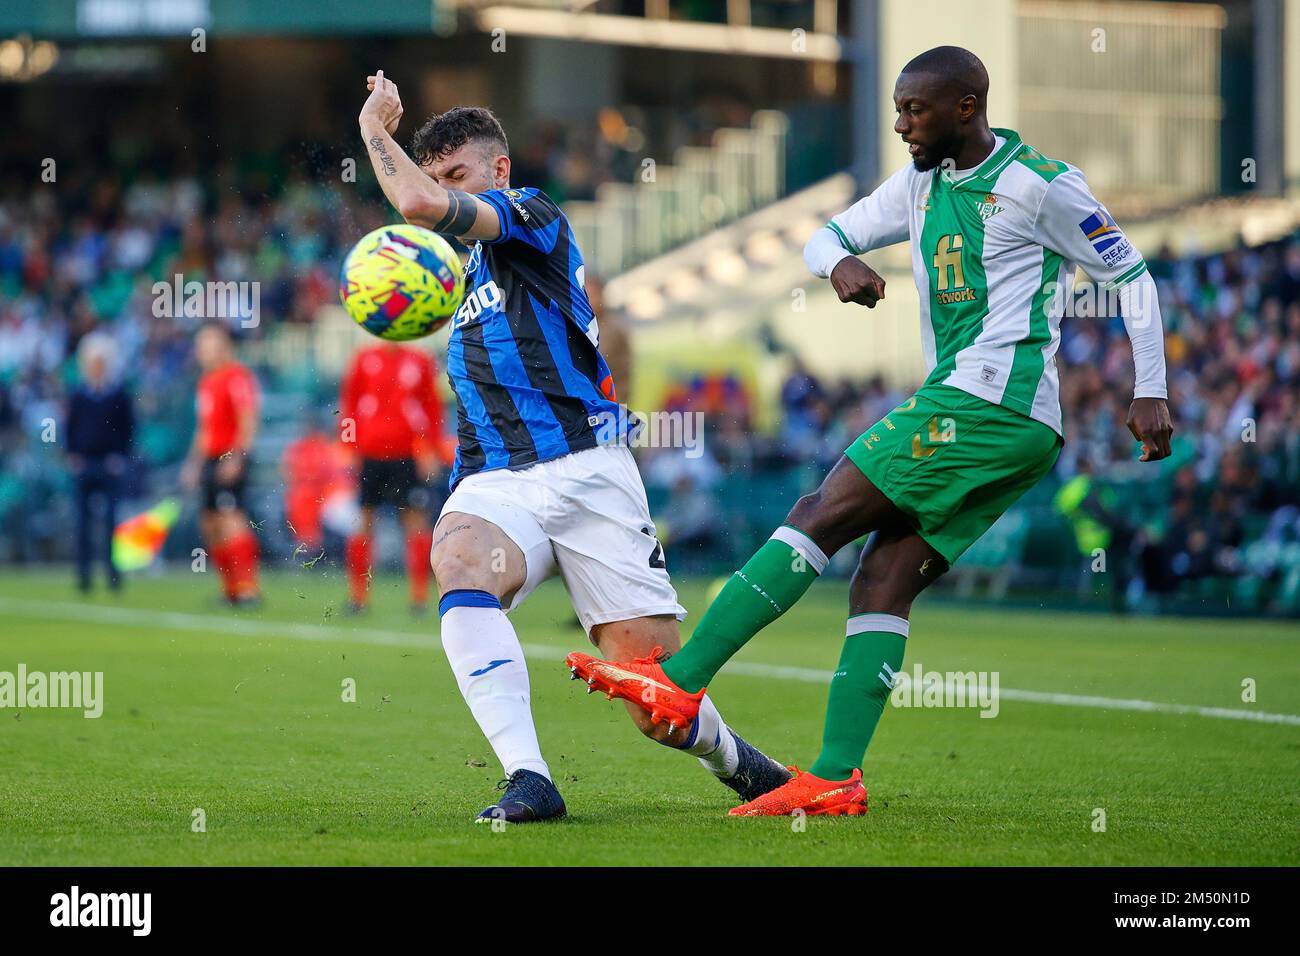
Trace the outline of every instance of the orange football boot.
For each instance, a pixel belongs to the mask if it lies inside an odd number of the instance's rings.
[[[578,651],[571,653],[565,658],[574,679],[584,679],[588,685],[588,694],[600,689],[610,699],[618,697],[636,704],[651,714],[652,724],[667,721],[673,730],[689,727],[696,719],[705,690],[691,694],[676,685],[664,672],[657,660],[662,653],[662,647],[655,647],[649,656],[635,659],[629,663],[606,661]]]
[[[792,767],[793,777],[789,782],[749,802],[733,808],[729,812],[728,816],[786,816],[800,810],[807,815],[862,815],[868,811],[868,793],[862,783],[861,770],[855,770],[849,779],[844,781],[828,781]]]

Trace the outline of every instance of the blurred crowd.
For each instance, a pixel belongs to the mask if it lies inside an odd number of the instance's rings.
[[[1292,544],[1300,540],[1300,235],[1291,239],[1206,257],[1175,258],[1167,249],[1148,261],[1158,284],[1165,327],[1171,409],[1182,440],[1167,473],[1165,513],[1156,545],[1160,556],[1146,559],[1147,575],[1166,588],[1176,579],[1239,575],[1251,569],[1247,546],[1253,543]],[[1077,321],[1070,324],[1061,348],[1064,368],[1062,398],[1070,430],[1061,468],[1064,475],[1091,469],[1104,476],[1109,472],[1118,491],[1141,474],[1132,464],[1132,441],[1123,426],[1131,380],[1131,358],[1119,322]]]
[[[336,266],[355,238],[389,220],[388,209],[364,169],[353,184],[328,185],[338,168],[332,159],[308,151],[297,163],[250,159],[198,174],[182,168],[162,179],[144,173],[127,178],[110,167],[92,174],[60,173],[57,183],[26,188],[10,181],[0,191],[0,433],[17,425],[19,415],[39,421],[66,397],[75,349],[82,336],[97,328],[112,336],[146,402],[166,402],[171,391],[157,387],[183,374],[189,339],[201,319],[197,316],[155,316],[153,284],[181,274],[185,281],[259,281],[261,327],[238,330],[240,337],[257,337],[279,322],[309,323],[320,305],[336,297]],[[513,181],[541,187],[559,201],[592,199],[602,182],[634,182],[650,139],[662,154],[682,145],[706,143],[719,126],[748,124],[752,112],[739,98],[721,91],[668,118],[649,108],[602,109],[594,124],[542,119],[515,138]],[[161,418],[173,410],[155,408]]]
[[[155,283],[258,282],[258,325],[230,320],[239,340],[260,339],[282,323],[310,323],[322,304],[337,300],[337,264],[356,238],[392,219],[387,206],[367,170],[344,182],[337,157],[317,146],[301,143],[291,156],[242,156],[238,162],[201,168],[188,147],[149,153],[153,126],[133,130],[128,122],[107,139],[102,166],[60,167],[55,182],[32,185],[0,176],[0,521],[12,519],[0,541],[0,560],[49,557],[69,516],[59,436],[79,376],[76,358],[81,342],[93,331],[110,340],[111,378],[126,378],[136,401],[135,449],[122,479],[126,496],[139,491],[148,470],[181,458],[194,421],[193,387],[198,375],[191,342],[203,316],[161,309]],[[594,123],[541,119],[513,137],[514,182],[540,186],[560,201],[593,198],[601,183],[634,181],[647,148],[667,153],[679,145],[706,143],[719,126],[748,124],[751,111],[735,96],[720,90],[683,112],[624,106],[602,110]]]
[[[1087,475],[1092,491],[1087,508],[1061,515],[1073,524],[1088,510],[1117,530],[1117,540],[1132,551],[1133,573],[1143,587],[1159,593],[1200,578],[1297,573],[1288,565],[1300,550],[1300,236],[1208,256],[1175,257],[1167,248],[1147,261],[1159,287],[1165,331],[1170,401],[1176,432],[1174,456],[1157,468],[1137,463],[1137,446],[1125,423],[1134,383],[1131,350],[1121,317],[1088,311],[1096,292],[1082,285],[1075,290],[1078,306],[1064,322],[1060,355],[1061,393],[1067,441],[1050,484],[1053,488]],[[823,381],[793,357],[779,396],[779,431],[767,438],[753,431],[753,398],[733,375],[698,376],[675,387],[669,406],[705,411],[710,427],[708,454],[696,461],[663,455],[647,464],[647,478],[673,490],[668,509],[687,541],[713,543],[722,535],[724,489],[736,471],[778,472],[803,462],[824,474],[851,441],[908,396],[879,377],[863,381]]]
[[[90,175],[63,174],[56,185],[0,188],[0,430],[14,427],[18,415],[42,417],[67,394],[70,360],[82,336],[97,328],[114,338],[146,400],[165,400],[169,390],[155,387],[183,373],[189,338],[201,319],[196,316],[155,316],[153,284],[180,274],[187,281],[259,281],[261,328],[238,330],[241,337],[256,337],[279,322],[309,323],[320,305],[336,297],[336,266],[355,238],[389,220],[388,209],[363,170],[354,186],[331,182],[319,169],[337,169],[319,155],[298,166],[250,160],[200,175],[180,172],[161,180],[144,173],[129,180],[108,170]],[[602,182],[634,182],[652,128],[665,153],[679,145],[704,144],[719,126],[748,124],[751,112],[738,98],[718,92],[665,124],[655,111],[630,107],[602,109],[594,124],[545,119],[521,134],[513,146],[514,182],[540,186],[559,202],[592,199]]]
[[[65,478],[53,467],[45,424],[63,422],[78,375],[75,358],[81,340],[92,331],[108,338],[136,401],[134,472],[181,458],[193,421],[193,334],[202,317],[157,314],[154,282],[180,274],[187,280],[259,281],[260,326],[235,329],[240,338],[259,338],[280,323],[309,323],[320,306],[336,298],[336,264],[355,238],[389,219],[382,199],[363,188],[322,188],[321,180],[281,169],[229,168],[208,176],[138,177],[129,181],[107,172],[47,189],[0,192],[0,518],[9,534],[0,535],[0,560],[42,555],[22,552],[23,545],[57,533],[57,518],[46,512]],[[1167,337],[1170,396],[1177,432],[1176,456],[1153,476],[1134,463],[1135,448],[1124,421],[1132,386],[1131,357],[1121,318],[1076,315],[1065,321],[1060,357],[1067,442],[1055,475],[1059,483],[1084,473],[1119,490],[1153,588],[1178,578],[1235,575],[1249,569],[1252,542],[1296,543],[1300,532],[1300,235],[1257,247],[1179,258],[1164,250],[1147,260],[1159,286]],[[702,411],[710,429],[704,455],[646,457],[647,481],[667,491],[681,536],[707,544],[725,533],[715,491],[736,474],[772,475],[798,466],[827,470],[847,444],[906,396],[882,381],[826,382],[793,359],[779,394],[776,432],[756,429],[758,400],[736,374],[701,375],[678,384],[661,406],[670,411]],[[567,198],[586,197],[604,177],[631,178],[631,170],[617,170],[619,150],[592,150],[558,126],[544,129],[517,147],[517,175]],[[603,116],[602,142],[627,141],[628,116]],[[1129,488],[1156,488],[1157,495],[1128,494]]]
[[[0,559],[26,549],[41,557],[42,542],[58,532],[56,494],[65,478],[57,461],[58,436],[42,436],[44,422],[61,423],[78,376],[75,357],[84,338],[92,333],[109,340],[115,365],[109,376],[127,380],[135,400],[138,423],[132,469],[125,479],[128,497],[146,469],[181,458],[194,424],[194,334],[204,317],[161,307],[154,282],[248,281],[259,282],[259,325],[246,329],[235,315],[230,320],[240,338],[259,338],[280,323],[308,323],[322,304],[335,300],[337,261],[356,236],[387,221],[383,207],[355,190],[325,189],[290,174],[273,199],[252,186],[256,174],[231,168],[205,180],[184,175],[159,181],[144,175],[129,182],[109,172],[50,188],[0,194],[0,518],[14,517],[24,528],[0,543]]]
[[[1180,496],[1192,481],[1197,488],[1215,487],[1232,499],[1232,511],[1273,508],[1297,492],[1297,454],[1300,450],[1300,235],[1294,238],[1254,248],[1238,248],[1216,256],[1177,259],[1166,249],[1148,263],[1157,280],[1165,329],[1170,402],[1178,433],[1193,451],[1178,485]],[[1124,422],[1133,391],[1132,355],[1121,317],[1088,315],[1082,306],[1063,321],[1059,365],[1067,441],[1057,469],[1066,478],[1086,467],[1129,475],[1136,445]],[[832,465],[845,445],[907,396],[877,378],[862,382],[823,383],[796,360],[781,389],[781,443],[796,458]],[[1090,292],[1077,287],[1076,298],[1087,303]]]

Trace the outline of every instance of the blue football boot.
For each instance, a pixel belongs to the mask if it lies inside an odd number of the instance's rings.
[[[498,784],[498,789],[505,791],[498,801],[481,812],[476,819],[475,823],[490,823],[496,820],[502,820],[509,823],[524,823],[565,817],[566,809],[563,799],[552,781],[533,771],[522,769],[516,771]]]

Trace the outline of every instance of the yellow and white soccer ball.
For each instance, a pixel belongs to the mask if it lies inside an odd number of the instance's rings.
[[[458,255],[443,238],[430,230],[407,224],[378,228],[359,240],[344,260],[340,273],[340,298],[347,312],[360,326],[378,337],[395,341],[405,341],[430,335],[445,325],[460,306],[464,292],[464,278]]]

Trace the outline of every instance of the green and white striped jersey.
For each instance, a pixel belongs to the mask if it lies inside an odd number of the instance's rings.
[[[940,168],[922,172],[909,164],[828,224],[845,250],[856,255],[910,238],[913,273],[920,296],[922,343],[929,384],[943,383],[1025,414],[1062,432],[1056,359],[1060,323],[1077,264],[1110,289],[1119,289],[1147,272],[1143,259],[1090,191],[1083,175],[1075,166],[1046,158],[1009,129],[995,129],[1000,143],[982,164],[960,179]],[[1163,395],[1163,350],[1160,346],[1159,384],[1150,393]],[[831,254],[823,273],[828,275],[836,256]]]

